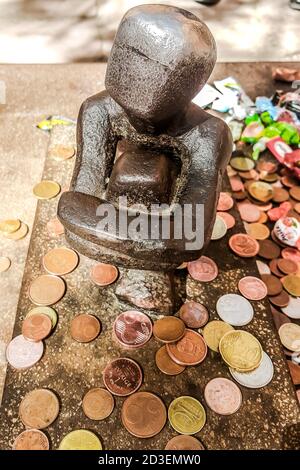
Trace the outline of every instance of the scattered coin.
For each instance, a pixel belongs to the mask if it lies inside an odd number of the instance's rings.
[[[141,385],[142,381],[142,371],[140,367],[134,360],[127,358],[117,358],[109,363],[106,367],[103,372],[103,380],[104,384],[109,391],[115,395],[120,396],[126,396],[136,392]]]
[[[256,222],[259,220],[260,216],[261,215],[259,210],[255,205],[248,203],[242,203],[238,205],[238,209],[240,214],[243,221],[248,222]]]
[[[300,295],[300,276],[291,274],[282,278],[281,283],[282,281],[283,286],[287,292],[291,295],[295,297],[299,297]]]
[[[233,157],[232,159],[231,157],[230,163],[231,167],[239,171],[249,171],[253,169],[255,165],[254,161],[251,159],[244,157]]]
[[[32,309],[27,313],[26,318],[32,316],[32,315],[41,314],[47,315],[50,319],[52,324],[52,329],[56,326],[58,319],[57,313],[56,312],[53,308],[45,306],[39,306],[41,307],[36,307]]]
[[[281,256],[286,259],[291,259],[298,263],[300,263],[300,252],[296,249],[291,247],[287,247],[283,249],[281,253]]]
[[[6,271],[10,268],[11,264],[11,260],[7,257],[0,257],[0,271],[1,273]]]
[[[300,298],[297,298],[291,297],[290,296],[288,305],[281,309],[289,318],[297,319],[300,319]]]
[[[51,250],[46,254],[44,255],[43,260],[43,266],[46,271],[50,274],[59,275],[59,276],[67,274],[73,271],[77,267],[79,260],[78,254],[74,250],[64,247],[56,248]]]
[[[299,201],[300,201],[300,187],[295,185],[295,186],[292,187],[289,192],[291,197],[296,200]]]
[[[223,219],[225,223],[228,230],[235,226],[235,219],[230,213],[224,212],[218,212],[217,215]]]
[[[293,274],[297,273],[298,269],[298,266],[296,262],[290,259],[279,258],[277,262],[278,268],[285,274]]]
[[[250,372],[242,373],[235,370],[236,369],[228,368],[233,378],[241,385],[248,388],[255,388],[253,389],[264,387],[270,383],[273,377],[274,371],[274,367],[272,362],[269,356],[263,351],[263,355],[261,363],[256,369]]]
[[[41,358],[43,354],[44,348],[42,341],[38,342],[32,342],[25,339],[22,335],[18,335],[10,341],[7,347],[6,352],[6,356],[7,360],[12,367],[16,369],[26,369],[31,367],[37,363]]]
[[[27,339],[31,341],[38,342],[45,338],[50,334],[52,327],[52,323],[49,317],[42,313],[37,313],[25,318],[22,325],[22,335]]]
[[[267,239],[268,240],[260,240],[259,243],[259,253],[258,253],[261,257],[269,260],[277,258],[280,256],[280,247],[275,243],[271,240]]]
[[[200,441],[194,437],[189,435],[177,435],[168,441],[167,446],[166,444],[165,450],[170,450],[174,451],[179,450],[204,450],[204,447]]]
[[[167,375],[177,375],[181,373],[185,370],[185,366],[180,365],[173,361],[170,357],[166,349],[166,345],[163,345],[156,353],[155,357],[155,361],[157,366],[160,371]]]
[[[261,277],[263,282],[264,282],[267,287],[267,294],[270,296],[275,296],[279,294],[282,290],[282,285],[279,279],[273,275],[272,274],[270,275],[262,275]]]
[[[271,272],[276,276],[280,278],[281,277],[283,277],[283,273],[280,271],[279,270],[277,265],[278,261],[278,259],[272,259],[269,264]]]
[[[216,305],[216,309],[218,314],[223,321],[231,325],[236,326],[243,326],[247,324],[252,321],[254,313],[253,308],[251,304],[248,300],[241,296],[237,294],[225,294],[219,298]]]
[[[274,322],[277,330],[279,330],[280,326],[285,323],[290,323],[291,321],[289,317],[282,313],[277,310],[271,305],[271,310]]]
[[[271,200],[273,196],[273,189],[271,185],[265,182],[260,181],[256,181],[251,183],[248,187],[248,191],[252,197],[259,201],[263,202],[267,202]]]
[[[273,296],[269,296],[269,299],[272,304],[276,306],[281,308],[285,307],[289,304],[290,300],[290,297],[285,290],[282,290],[279,295]]]
[[[52,219],[50,219],[47,223],[47,229],[50,236],[58,237],[64,233],[64,227],[57,217],[56,217]]]
[[[208,322],[209,316],[207,308],[203,305],[197,302],[192,301],[188,301],[182,305],[179,311],[179,315],[181,319],[185,324],[189,328],[200,328],[204,326]]]
[[[181,434],[190,435],[198,433],[202,429],[205,424],[206,420],[206,415],[205,410],[201,403],[196,399],[190,396],[182,396],[173,400],[170,404],[168,410],[168,415],[169,421],[174,430]]]
[[[280,327],[278,331],[280,339],[282,343],[287,349],[291,351],[298,352],[300,351],[300,326],[294,323],[285,323]]]
[[[277,187],[275,188],[273,188],[273,198],[272,196],[273,201],[277,203],[281,203],[288,200],[289,198],[289,194],[287,190],[283,188]]]
[[[95,316],[88,314],[82,314],[75,316],[71,322],[70,333],[71,331],[71,337],[78,342],[83,343],[87,343],[93,341],[100,333],[101,329],[101,325],[99,320]]]
[[[53,146],[49,149],[49,156],[55,160],[60,161],[66,160],[72,158],[75,154],[75,150],[74,146],[58,144]]]
[[[21,225],[21,227],[16,231],[12,233],[7,234],[4,236],[8,239],[16,241],[23,239],[27,234],[29,229],[27,225],[26,224],[22,222]]]
[[[20,433],[14,441],[12,449],[15,450],[38,450],[42,451],[49,450],[49,441],[46,435],[41,431],[37,429],[29,429],[31,430],[26,430]]]
[[[167,351],[170,356],[172,360],[181,365],[185,366],[189,366],[196,365],[202,362],[205,358],[207,354],[207,346],[202,336],[198,333],[192,330],[186,329],[184,335],[180,340],[175,343],[168,343],[166,346]]]
[[[105,286],[109,285],[113,283],[117,280],[119,274],[118,270],[115,266],[103,263],[98,263],[92,268],[91,273],[91,278],[94,283],[99,286]]]
[[[84,429],[81,429],[72,431],[65,436],[62,440],[59,446],[59,450],[102,450],[102,446],[100,441],[98,437],[92,432],[88,430]]]
[[[222,218],[217,215],[216,216],[211,237],[211,240],[217,240],[222,238],[226,235],[227,231],[227,226],[225,222]]]
[[[41,306],[49,306],[54,304],[58,302],[65,294],[66,286],[63,280],[59,277],[52,275],[42,275],[33,280],[29,288],[29,296],[31,301],[35,304]]]
[[[214,320],[210,322],[204,327],[203,334],[204,339],[208,347],[212,350],[216,352],[219,352],[219,343],[224,334],[230,331],[234,330],[234,328],[229,324],[222,321],[216,320]]]
[[[296,364],[292,361],[288,360],[287,362],[294,385],[300,385],[300,366]]]
[[[270,231],[267,226],[263,225],[265,224],[260,223],[256,222],[258,223],[254,223],[248,224],[247,229],[247,233],[252,237],[257,240],[263,240],[267,239],[270,235]]]
[[[43,429],[51,425],[57,417],[59,412],[59,403],[58,399],[54,393],[47,389],[42,388],[40,389],[36,389],[26,394],[21,402],[19,410],[19,415],[24,425],[29,428],[39,429]]]
[[[189,273],[192,278],[198,281],[205,282],[210,282],[216,278],[218,274],[218,268],[216,264],[212,259],[202,255],[199,259],[188,263],[187,268]]]
[[[221,339],[219,345],[219,350],[223,359],[228,366],[240,372],[249,372],[257,368],[260,364],[262,360],[262,348],[258,340],[251,334],[242,330],[234,330],[226,333]]]
[[[122,407],[121,414],[122,423],[129,433],[139,438],[149,438],[155,436],[162,430],[166,423],[167,415],[165,406],[162,400],[155,395],[149,392],[136,392],[125,400]]]
[[[229,415],[235,413],[240,407],[242,403],[242,395],[240,390],[235,383],[230,380],[226,378],[221,377],[217,377],[209,381],[206,386],[204,391],[204,395],[207,405],[215,412],[221,415]]]
[[[39,199],[45,200],[47,199],[51,199],[55,197],[59,194],[61,189],[59,184],[56,182],[49,180],[43,180],[34,186],[33,190],[33,194]]]
[[[260,279],[256,277],[252,276],[246,276],[239,280],[238,286],[239,290],[244,297],[249,300],[256,301],[261,300],[266,297],[267,293],[267,288],[264,282]]]
[[[220,192],[217,208],[217,211],[226,211],[232,208],[233,206],[233,200],[231,196],[227,193],[225,192]]]
[[[233,234],[229,240],[229,245],[233,252],[242,257],[252,257],[256,256],[259,250],[259,245],[257,241],[253,238],[246,234],[240,233],[238,234]]]
[[[271,272],[269,266],[265,263],[259,260],[256,260],[257,267],[260,274],[260,275],[265,274],[271,274]]]
[[[152,335],[152,324],[150,318],[146,315],[142,313],[137,311],[132,310],[130,311],[122,312],[116,319],[113,325],[113,330],[117,339],[122,346],[129,348],[138,348],[144,346],[150,339]]]
[[[172,316],[166,316],[154,322],[153,329],[153,333],[156,339],[165,343],[171,343],[180,340],[184,335],[186,330],[184,322],[179,318]]]
[[[93,388],[86,393],[83,399],[82,405],[84,413],[89,419],[96,420],[103,420],[109,416],[112,412],[114,408],[114,399],[110,392],[103,388]]]
[[[0,223],[0,232],[7,235],[7,234],[11,234],[15,232],[20,229],[21,225],[21,221],[18,219],[8,219],[4,220],[1,220]]]
[[[258,219],[257,223],[264,224],[268,221],[268,217],[266,213],[261,211],[261,214],[259,220]]]

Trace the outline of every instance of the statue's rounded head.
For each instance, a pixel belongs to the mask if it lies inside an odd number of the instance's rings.
[[[208,27],[190,12],[174,7],[162,5],[143,5],[133,8],[126,13],[121,22],[116,35],[108,63],[105,82],[106,88],[111,96],[125,111],[130,118],[140,120],[154,125],[165,121],[184,110],[193,98],[205,84],[213,69],[216,59],[216,47],[214,39]]]

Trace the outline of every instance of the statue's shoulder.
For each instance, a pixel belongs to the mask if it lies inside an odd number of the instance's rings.
[[[96,112],[103,114],[111,114],[117,111],[119,106],[117,104],[109,94],[106,90],[91,96],[86,99],[82,104],[80,110],[80,116],[88,114],[89,115]]]

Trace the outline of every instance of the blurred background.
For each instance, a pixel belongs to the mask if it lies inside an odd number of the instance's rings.
[[[218,47],[218,61],[245,61],[282,60],[287,61],[300,60],[300,36],[299,32],[300,10],[290,9],[290,0],[221,0],[216,5],[206,6],[193,0],[150,1],[136,0],[0,0],[0,63],[61,63],[106,61],[108,56],[118,23],[125,12],[133,6],[143,3],[169,4],[185,8],[191,11],[207,23],[216,39]]]

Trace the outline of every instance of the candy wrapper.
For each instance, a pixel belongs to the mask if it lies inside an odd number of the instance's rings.
[[[299,248],[300,246],[300,224],[296,218],[290,217],[282,217],[275,223],[274,228],[274,234],[280,241],[286,245]]]

